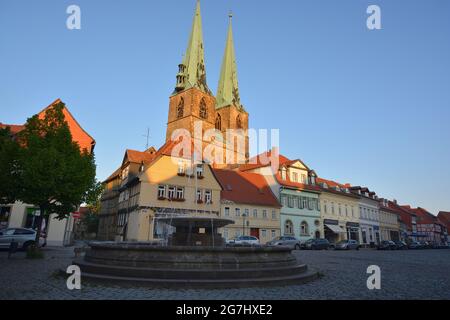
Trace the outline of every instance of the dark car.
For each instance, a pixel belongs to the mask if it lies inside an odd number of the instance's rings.
[[[302,249],[311,250],[328,250],[330,246],[330,244],[328,240],[326,239],[310,239],[301,244],[302,248]]]
[[[426,249],[432,249],[433,247],[431,243],[426,241],[422,241],[420,242],[421,248]]]
[[[334,249],[337,250],[350,250],[352,249],[359,250],[360,246],[359,242],[355,240],[342,240],[335,245]]]
[[[405,242],[397,240],[398,241],[392,241],[395,243],[397,251],[398,250],[404,250],[408,249],[408,245]]]
[[[397,247],[395,243],[393,241],[383,240],[377,247],[378,250],[395,250]]]

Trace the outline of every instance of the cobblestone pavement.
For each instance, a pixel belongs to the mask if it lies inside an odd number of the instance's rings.
[[[154,299],[193,299],[231,299],[235,300],[262,299],[450,299],[450,250],[386,251],[367,250],[353,251],[295,251],[298,258],[324,275],[318,280],[308,284],[284,287],[210,290],[181,290],[134,288],[121,288],[117,286],[101,286],[82,283],[82,290],[67,290],[65,278],[57,274],[57,270],[64,269],[70,264],[73,257],[73,248],[46,248],[46,256],[44,260],[27,260],[24,253],[17,253],[8,261],[6,252],[0,250],[0,299]],[[368,275],[366,271],[369,265],[378,265],[381,269],[381,290],[367,290],[366,283]]]

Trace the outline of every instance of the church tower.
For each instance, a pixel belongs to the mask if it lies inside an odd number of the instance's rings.
[[[235,160],[239,159],[248,160],[248,138],[247,134],[248,124],[248,114],[240,102],[237,78],[237,72],[230,14],[229,28],[217,94],[217,100],[213,95],[207,85],[204,52],[200,6],[200,0],[197,1],[193,23],[187,49],[179,68],[177,76],[175,89],[170,98],[168,119],[166,135],[166,142],[171,140],[173,132],[178,129],[184,129],[188,131],[193,139],[199,138],[194,135],[195,123],[201,122],[203,132],[212,129],[217,129],[222,133],[224,140],[220,141],[216,140],[212,143],[223,145],[223,157],[228,154],[226,142],[226,133],[228,129],[239,129],[238,134],[245,142],[243,150],[237,150],[236,138],[232,148],[229,146]],[[203,151],[212,141],[204,141],[203,136],[200,141],[193,141],[201,144]],[[229,161],[229,158],[222,161]]]
[[[249,115],[244,108],[240,100],[235,53],[232,26],[232,15],[230,12],[229,17],[229,24],[224,55],[222,64],[216,98],[216,128],[224,132],[229,129],[242,130],[241,134],[245,140],[245,149],[244,154],[240,154],[247,161],[249,157],[249,144],[247,131],[248,127]]]
[[[204,52],[200,6],[200,1],[197,2],[195,13],[187,49],[182,61],[179,67],[179,71],[176,78],[176,86],[169,103],[169,111],[166,138],[166,142],[171,140],[172,133],[177,129],[187,129],[194,138],[194,124],[197,120],[202,122],[203,131],[214,128],[215,114],[215,99],[207,85],[205,64],[204,57]]]

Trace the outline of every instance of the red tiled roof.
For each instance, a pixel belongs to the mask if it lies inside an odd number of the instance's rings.
[[[153,154],[146,152],[142,152],[134,150],[127,149],[125,157],[127,158],[129,162],[134,163],[142,163],[146,164],[151,162],[155,157],[155,154]]]
[[[260,154],[254,157],[250,158],[249,162],[250,163],[239,166],[239,170],[242,171],[247,171],[258,168],[269,166],[271,165],[271,162],[265,164],[260,160],[265,159],[270,159],[272,153],[273,152],[269,151]],[[284,156],[280,154],[279,155],[279,166],[285,165],[289,165],[297,161],[298,160],[291,160]]]
[[[438,214],[438,218],[447,223],[450,224],[450,212],[440,211]]]
[[[426,224],[430,224],[437,223],[437,217],[433,215],[426,210],[422,208],[418,207],[420,208],[412,209],[413,208],[409,209],[414,212],[417,216],[418,217],[417,222],[417,223]]]
[[[11,134],[15,135],[24,129],[26,127],[23,125],[13,125],[0,123],[0,128],[2,129],[9,128],[11,133]]]
[[[265,178],[261,175],[254,173],[244,172],[222,169],[213,169],[214,174],[222,187],[221,195],[221,199],[232,201],[238,203],[266,206],[281,208],[281,206],[274,194],[272,192]]]
[[[332,180],[328,180],[323,178],[318,177],[317,176],[316,181],[322,191],[339,194],[355,198],[359,198],[358,196],[351,192],[347,193],[342,191],[338,191],[332,188],[338,187],[342,190],[349,188],[351,186],[348,184],[343,184],[336,182]],[[324,188],[319,184],[326,183],[329,188]]]

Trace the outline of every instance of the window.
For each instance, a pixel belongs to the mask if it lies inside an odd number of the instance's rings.
[[[284,230],[285,235],[293,235],[293,225],[291,221],[289,220],[288,219],[285,223]]]
[[[202,165],[198,165],[197,164],[196,169],[197,178],[203,178],[203,167]]]
[[[345,216],[348,217],[349,216],[348,212],[348,208],[346,204],[345,207]]]
[[[240,217],[240,208],[236,208],[235,211],[235,215],[236,217]]]
[[[241,117],[239,114],[236,118],[236,126],[239,130],[240,129],[242,128],[242,124]]]
[[[177,107],[177,118],[179,118],[183,117],[184,113],[184,100],[185,99],[181,98],[179,103]]]
[[[276,211],[274,210],[272,210],[272,219],[275,220],[277,219]]]
[[[267,210],[263,210],[263,218],[266,219],[267,219]]]
[[[307,178],[306,180],[306,175],[302,174],[301,177],[301,183],[306,184]]]
[[[257,209],[253,209],[253,217],[256,218],[258,217],[258,213]]]
[[[163,185],[159,186],[158,187],[158,198],[165,198],[166,196],[166,186],[161,186]]]
[[[261,236],[264,238],[267,237],[267,230],[263,229],[261,232]]]
[[[241,235],[241,231],[240,230],[236,230],[235,233],[235,237],[240,237]]]
[[[281,178],[282,180],[286,180],[286,170],[287,169],[283,168],[281,170]]]
[[[215,123],[215,129],[219,130],[220,132],[221,128],[221,118],[220,114],[217,114],[216,120]]]
[[[327,201],[324,201],[323,203],[323,207],[324,213],[327,213]]]
[[[303,209],[307,208],[308,200],[306,197],[302,197],[301,202],[302,202],[301,209]]]
[[[245,209],[244,211],[244,215],[247,217],[249,217],[249,209]]]
[[[271,230],[271,237],[274,238],[275,238],[276,234],[276,231],[275,230]]]
[[[313,199],[308,199],[308,208],[309,210],[313,210],[314,208]]]
[[[286,195],[282,195],[281,198],[281,202],[283,206],[286,206],[287,204],[287,197]]]
[[[309,235],[309,230],[308,223],[305,221],[303,221],[300,226],[300,230],[301,234],[302,235],[304,236]]]
[[[224,210],[224,216],[228,217],[230,214],[230,208],[229,207],[225,207]]]
[[[338,211],[340,216],[342,216],[342,211],[341,204],[338,204]]]
[[[212,191],[210,190],[206,190],[205,193],[205,203],[210,204],[212,203]]]
[[[298,173],[294,172],[292,174],[292,181],[297,182],[298,182]]]
[[[196,199],[198,203],[202,203],[202,191],[201,189],[197,189],[196,194],[197,194]]]
[[[127,166],[127,167],[123,169],[122,174],[122,180],[126,180],[124,179],[128,178],[129,172],[129,166]]]
[[[176,188],[174,186],[170,186],[168,189],[168,198],[170,199],[174,199],[176,195]]]
[[[185,163],[183,161],[179,161],[178,164],[178,174],[180,175],[184,175],[185,173]]]
[[[203,97],[200,103],[200,107],[199,114],[200,118],[207,119],[207,108],[206,103],[204,99]]]
[[[289,196],[288,199],[288,206],[289,208],[293,208],[294,206],[294,200],[293,196]]]
[[[177,190],[177,199],[184,199],[184,188],[180,187],[178,187]]]
[[[334,216],[335,212],[334,204],[332,201],[331,206],[331,212]]]
[[[225,239],[228,239],[228,230],[229,229],[225,228],[224,229],[223,235]]]

